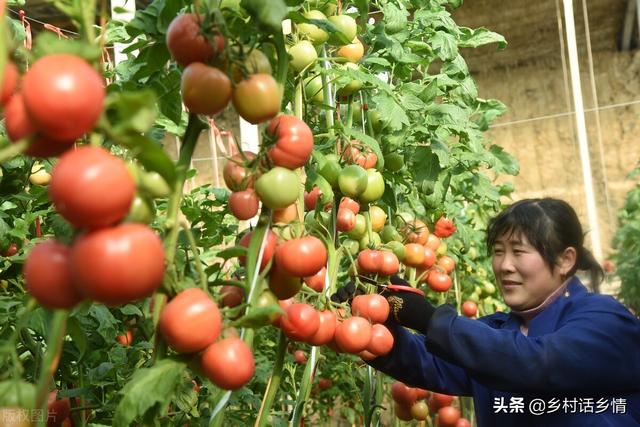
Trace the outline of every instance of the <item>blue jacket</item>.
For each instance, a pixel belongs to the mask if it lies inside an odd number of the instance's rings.
[[[387,322],[395,338],[394,347],[388,355],[369,361],[371,366],[409,385],[452,395],[473,396],[478,427],[537,426],[552,427],[619,426],[640,426],[640,321],[612,297],[589,293],[576,277],[568,283],[567,292],[530,321],[527,337],[520,332],[520,320],[513,314],[498,313],[475,320],[459,316],[451,306],[440,306],[434,313],[426,336],[416,334],[391,322]]]

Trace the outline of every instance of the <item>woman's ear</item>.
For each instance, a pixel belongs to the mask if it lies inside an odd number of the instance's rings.
[[[567,276],[568,272],[572,270],[575,265],[577,261],[577,252],[575,248],[570,246],[565,249],[557,258],[557,264],[559,273],[563,276]]]

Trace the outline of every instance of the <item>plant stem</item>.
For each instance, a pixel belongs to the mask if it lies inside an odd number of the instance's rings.
[[[276,50],[277,56],[276,81],[281,85],[283,89],[287,79],[289,57],[285,44],[284,35],[281,30],[274,34],[274,45]]]
[[[10,159],[23,152],[28,146],[29,141],[27,139],[23,139],[6,147],[0,151],[0,164]]]
[[[280,331],[277,351],[271,376],[268,383],[254,427],[263,427],[267,425],[270,412],[272,407],[282,378],[282,374],[287,345],[287,339],[283,332]]]
[[[331,68],[330,62],[326,60],[321,60],[321,66],[325,71],[321,76],[323,87],[323,93],[324,103],[330,107],[325,110],[325,118],[328,132],[332,137],[334,134],[334,119],[335,101],[333,98],[332,85],[327,76],[326,71]],[[324,45],[322,48],[322,56],[326,58],[326,48]]]
[[[290,427],[297,427],[300,425],[300,421],[304,412],[304,405],[309,396],[311,388],[311,384],[317,363],[319,352],[319,348],[314,345],[311,349],[310,357],[305,367],[305,368],[294,408],[294,410],[290,424]]]
[[[206,292],[208,288],[208,283],[207,276],[204,270],[200,261],[198,247],[192,232],[188,223],[183,219],[180,223],[184,231],[187,236],[188,241],[194,256],[194,260],[197,272],[198,272],[200,283],[201,288]]]

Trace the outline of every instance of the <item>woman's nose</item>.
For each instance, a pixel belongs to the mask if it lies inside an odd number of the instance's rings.
[[[505,254],[499,258],[498,263],[498,267],[499,271],[504,272],[511,272],[515,271],[515,267],[513,261],[513,257],[508,254]]]

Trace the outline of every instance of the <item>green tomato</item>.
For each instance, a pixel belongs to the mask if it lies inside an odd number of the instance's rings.
[[[124,221],[129,222],[146,224],[150,224],[153,220],[155,215],[155,211],[154,202],[146,197],[138,195],[136,195],[132,203],[128,214]]]
[[[381,239],[378,233],[372,231],[369,235],[366,231],[359,241],[360,250],[366,249],[370,247],[376,248],[381,245]]]
[[[356,214],[356,223],[353,229],[348,232],[347,234],[350,238],[358,240],[365,234],[367,230],[365,217],[361,214]]]
[[[387,225],[385,226],[384,226],[380,234],[383,242],[386,243],[394,241],[400,242],[402,241],[402,237],[395,227],[391,225]]]
[[[339,176],[342,170],[342,169],[336,155],[326,155],[326,163],[319,169],[319,174],[325,178],[333,188],[338,188]]]
[[[442,241],[441,242],[436,251],[436,254],[439,256],[445,255],[447,253],[448,247],[446,243],[447,242]]]
[[[495,294],[496,290],[496,288],[494,284],[488,281],[485,281],[483,284],[484,288],[485,289],[483,289],[485,293],[491,295]]]
[[[400,170],[404,167],[404,155],[397,153],[390,153],[384,156],[385,166],[386,169],[391,172],[396,172]]]
[[[264,205],[270,209],[282,209],[292,204],[297,200],[299,193],[299,180],[298,176],[294,171],[281,167],[275,167],[256,180],[254,188],[256,192]]]
[[[339,188],[343,195],[353,198],[357,198],[367,189],[368,176],[367,171],[359,165],[348,165],[339,173],[338,182]]]
[[[142,172],[140,175],[140,184],[141,190],[153,198],[163,198],[167,197],[171,194],[171,190],[168,184],[160,174],[154,171],[149,172]]]
[[[375,110],[368,110],[368,119],[371,123],[373,129],[375,133],[379,133],[389,124],[388,121],[383,119],[379,111]]]
[[[337,89],[336,94],[340,96],[348,96],[360,90],[363,84],[360,80],[355,79],[351,79],[347,84]],[[341,66],[344,68],[348,68],[356,70],[359,70],[359,66],[354,63],[348,62]]]
[[[312,43],[306,40],[302,40],[289,48],[288,52],[291,57],[290,64],[293,69],[297,72],[299,72],[315,63],[318,57],[316,50]]]
[[[360,251],[359,242],[355,240],[350,239],[346,239],[342,244],[350,255],[355,257],[359,252]]]
[[[297,30],[299,34],[310,41],[315,45],[319,45],[327,41],[329,37],[328,33],[319,27],[313,24],[309,23],[301,23],[297,25]],[[310,10],[302,15],[307,19],[324,20],[328,19],[322,11],[316,10]]]
[[[405,250],[404,245],[402,242],[393,240],[388,242],[387,242],[385,246],[391,250],[398,258],[401,261],[403,261],[405,256]]]
[[[359,198],[362,203],[369,203],[374,202],[380,199],[384,193],[385,187],[384,179],[381,173],[374,169],[369,169],[366,171],[367,175],[367,182],[366,186],[365,191],[360,194]]]
[[[304,82],[304,86],[305,94],[307,101],[311,101],[317,103],[322,104],[324,101],[322,78],[320,74],[316,74],[316,75],[306,78]]]
[[[359,102],[356,102],[352,103],[352,112],[353,122],[359,125],[363,124],[362,123],[362,107],[360,103]]]
[[[331,43],[340,46],[350,42],[356,37],[357,33],[357,24],[354,18],[348,15],[334,15],[328,17],[328,21],[334,25],[338,31],[343,36],[346,41],[342,40],[334,32],[330,35],[329,39]]]

